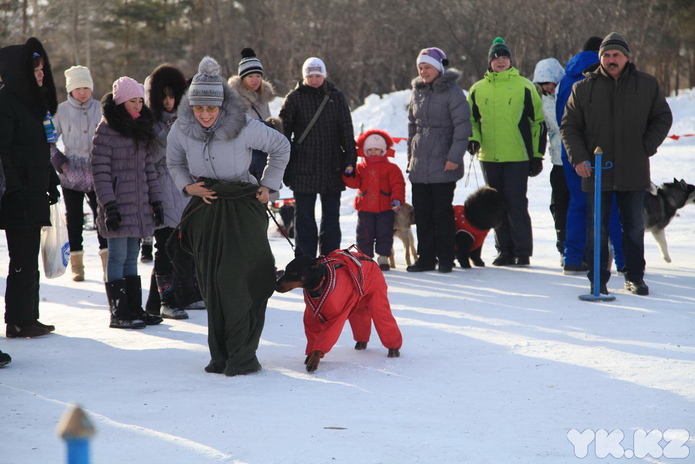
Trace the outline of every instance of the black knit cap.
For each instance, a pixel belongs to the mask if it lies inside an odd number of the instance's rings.
[[[628,45],[623,36],[616,32],[612,32],[605,37],[601,43],[599,51],[599,56],[603,55],[604,52],[608,50],[617,50],[621,52],[626,56],[629,57],[630,54]]]
[[[512,59],[511,51],[508,45],[504,41],[501,37],[494,38],[494,40],[489,50],[488,59],[488,63],[494,59],[502,56],[506,56]]]
[[[594,51],[598,52],[600,48],[601,43],[603,39],[599,37],[595,36],[593,36],[586,40],[586,41],[583,46],[582,51]]]
[[[260,61],[257,57],[253,49],[249,48],[244,48],[241,52],[242,59],[239,63],[238,68],[238,74],[241,79],[251,74],[256,73],[263,75],[263,67]]]

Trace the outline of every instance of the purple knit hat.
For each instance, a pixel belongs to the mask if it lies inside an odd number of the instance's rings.
[[[133,79],[125,76],[115,80],[112,87],[114,104],[118,105],[124,103],[124,102],[134,98],[144,98],[145,96],[144,86]]]
[[[420,51],[416,63],[417,66],[421,63],[427,63],[433,66],[441,73],[443,73],[446,66],[448,66],[449,62],[445,54],[441,49],[434,47],[429,47],[431,48],[426,48]]]

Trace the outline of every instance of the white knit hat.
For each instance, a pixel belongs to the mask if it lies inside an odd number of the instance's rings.
[[[374,148],[382,150],[382,154],[385,154],[387,150],[387,144],[385,139],[381,136],[377,134],[370,134],[365,140],[363,146],[363,150],[365,153],[370,149],[374,149]]]
[[[93,91],[93,81],[89,69],[83,66],[73,66],[64,72],[66,80],[66,88],[68,93],[75,89],[85,87]]]
[[[306,60],[302,66],[302,75],[305,79],[308,75],[317,74],[321,75],[325,78],[327,75],[325,63],[319,58],[315,57],[311,57]]]

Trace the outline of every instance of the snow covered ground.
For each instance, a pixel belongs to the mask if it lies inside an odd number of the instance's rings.
[[[14,362],[0,370],[0,464],[53,463],[64,462],[65,446],[54,430],[69,402],[82,405],[98,431],[90,446],[94,463],[230,463],[267,464],[382,463],[569,464],[640,462],[688,464],[695,463],[695,251],[695,205],[684,209],[666,230],[673,263],[665,264],[652,237],[646,237],[648,298],[631,295],[622,288],[623,279],[615,274],[607,286],[617,299],[607,303],[586,303],[576,297],[589,291],[586,277],[562,275],[549,208],[548,161],[544,173],[530,180],[529,196],[536,248],[529,268],[456,269],[452,274],[406,274],[401,243],[396,243],[397,269],[386,274],[393,310],[405,337],[401,357],[389,360],[375,335],[367,351],[355,352],[349,328],[313,375],[305,373],[302,293],[275,294],[270,301],[259,356],[264,369],[256,375],[232,378],[203,372],[208,359],[205,311],[191,311],[188,321],[170,321],[138,331],[108,329],[108,314],[94,232],[86,232],[87,281],[75,284],[68,275],[41,282],[41,321],[57,325],[55,334],[35,339],[0,339],[0,349],[11,354]],[[382,97],[372,96],[354,112],[355,127],[383,128],[396,137],[406,137],[407,90]],[[653,159],[653,181],[658,184],[678,177],[695,184],[695,137],[667,140]],[[676,118],[671,134],[695,134],[695,90],[669,100]],[[356,218],[351,205],[355,191],[346,191],[342,202],[343,247],[354,243]],[[455,198],[460,202],[483,182],[479,166],[466,157],[466,177],[459,182]],[[293,257],[288,244],[271,226],[269,233],[279,268]],[[491,233],[482,254],[489,265],[495,253]],[[6,245],[0,238],[0,269],[7,267]],[[394,161],[405,166],[403,143]],[[152,265],[140,265],[145,282]]]

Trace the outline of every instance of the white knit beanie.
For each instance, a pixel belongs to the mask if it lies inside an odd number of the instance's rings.
[[[302,68],[302,75],[305,79],[308,75],[317,74],[321,75],[325,78],[327,75],[325,63],[319,58],[315,57],[310,57],[303,63]]]
[[[363,150],[365,153],[370,149],[376,148],[381,150],[384,155],[387,150],[387,146],[386,141],[383,137],[377,134],[370,134],[365,140],[363,146]]]
[[[73,66],[64,72],[66,80],[66,88],[68,93],[75,89],[84,87],[93,90],[93,81],[89,69],[84,66]]]

